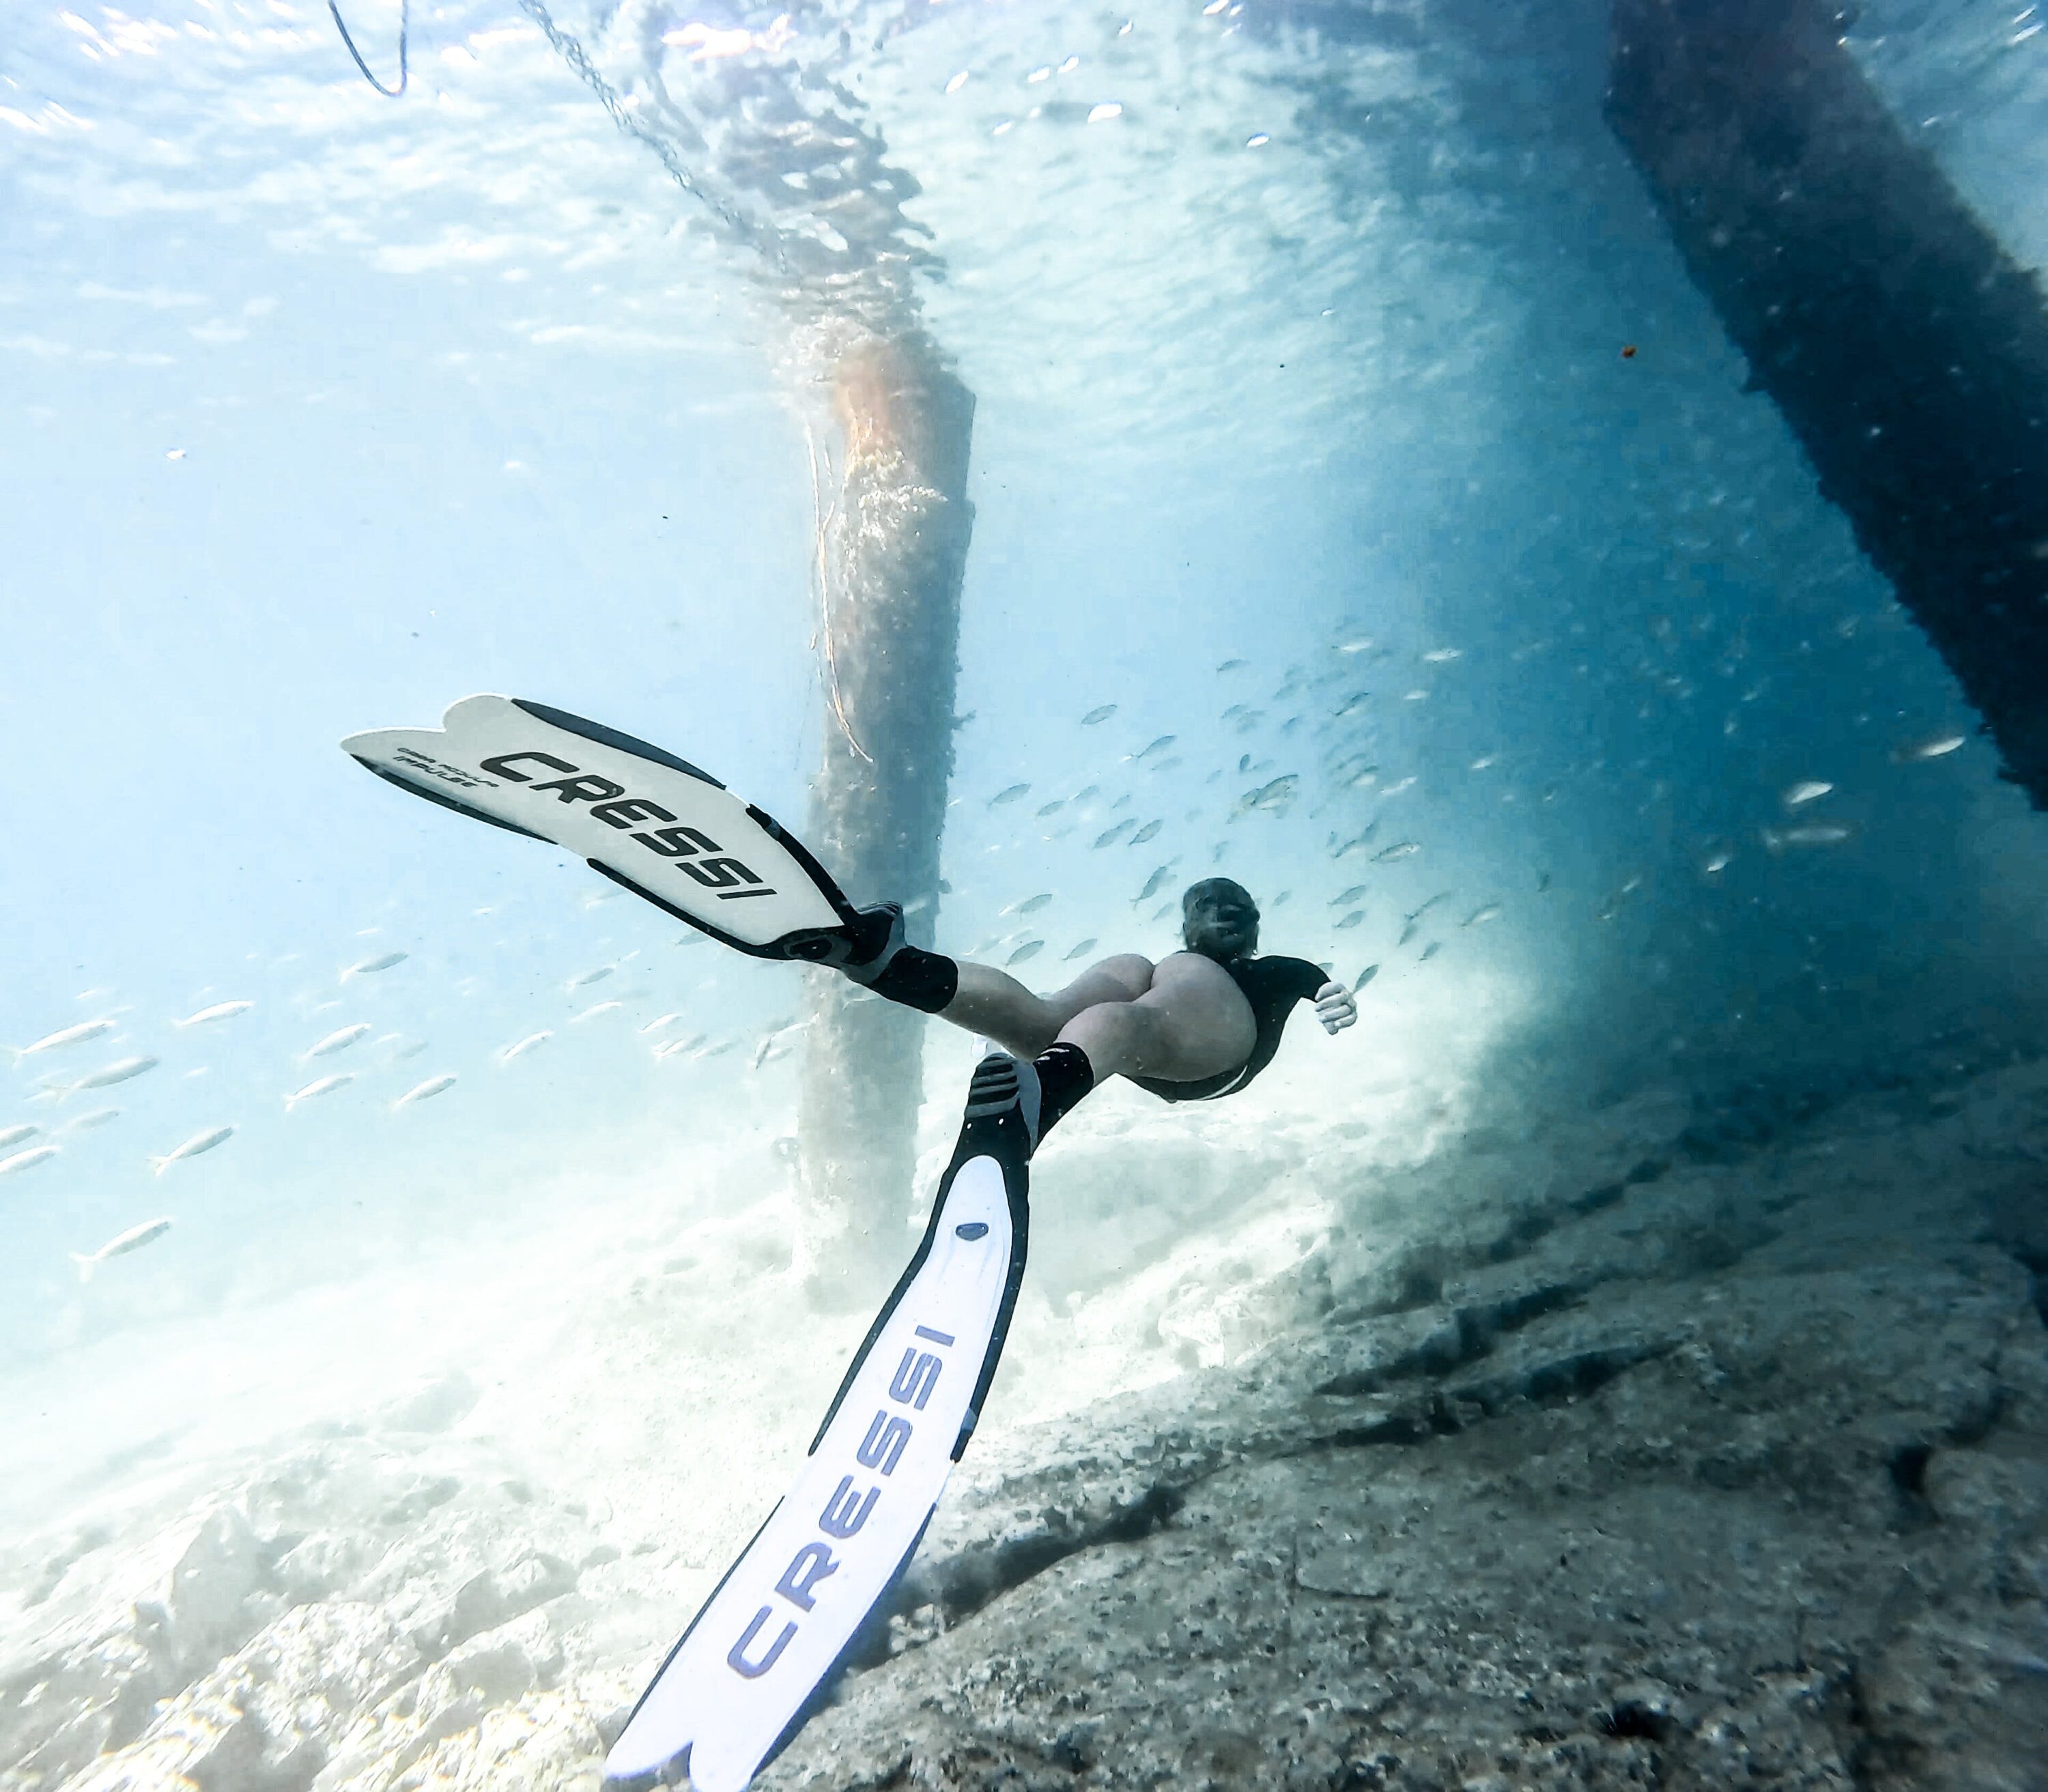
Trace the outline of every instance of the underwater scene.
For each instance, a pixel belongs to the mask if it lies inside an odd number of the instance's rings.
[[[553,1792],[612,1786],[1467,1792],[1657,1786],[2048,1792],[2048,17],[2014,0],[10,0],[0,58],[0,1792]]]

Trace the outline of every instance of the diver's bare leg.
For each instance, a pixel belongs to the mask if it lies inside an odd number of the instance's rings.
[[[1061,1030],[1079,1014],[1095,1007],[1129,1004],[1144,995],[1151,986],[1153,965],[1141,955],[1124,953],[1097,962],[1065,989],[1049,995],[1037,995],[1004,971],[964,960],[958,961],[959,987],[951,1002],[940,1013],[940,1018],[989,1039],[1022,1057],[1036,1057],[1061,1037]]]

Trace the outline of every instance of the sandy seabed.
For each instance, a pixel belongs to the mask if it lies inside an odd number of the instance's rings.
[[[1635,1786],[2048,1788],[2048,1062],[1949,1042],[1836,1085],[1654,1092],[1574,1117],[1498,1124],[1468,1097],[1394,1078],[1377,1089],[1276,1089],[1263,1108],[1165,1111],[1121,1088],[1092,1098],[1034,1166],[1034,1260],[992,1406],[874,1647],[761,1783],[770,1786],[1484,1788]],[[10,1379],[0,1414],[24,1449],[0,1553],[0,1787],[6,1792],[319,1792],[587,1787],[649,1673],[790,1476],[867,1315],[811,1313],[793,1293],[786,1193],[716,1219],[590,1212],[370,1282],[67,1352]],[[951,1124],[928,1109],[927,1166],[943,1161]]]

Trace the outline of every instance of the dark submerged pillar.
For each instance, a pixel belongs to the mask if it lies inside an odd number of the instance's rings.
[[[2048,807],[2048,323],[2034,278],[2014,262],[1885,108],[1842,44],[1838,9],[1809,0],[1615,0],[1608,118],[1647,180],[1692,275],[1808,452],[1824,496],[1846,513],[1860,545],[1929,635],[1986,720],[2008,769],[2038,809]]]
[[[952,764],[960,589],[973,514],[965,494],[975,400],[923,340],[867,342],[840,356],[833,374],[833,402],[844,443],[844,481],[820,536],[821,646],[827,704],[823,760],[807,830],[813,846],[856,904],[894,899],[906,905],[910,939],[928,946],[938,893],[940,849]],[[818,973],[809,993],[813,1023],[801,1076],[798,1141],[801,1262],[813,1297],[826,1305],[871,1301],[874,1278],[900,1270],[907,1242],[925,1016],[872,997],[839,975]]]

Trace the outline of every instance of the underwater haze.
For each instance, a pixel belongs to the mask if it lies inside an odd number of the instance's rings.
[[[0,49],[0,1792],[323,1792],[592,1786],[644,1684],[782,1492],[925,1222],[979,1051],[939,1019],[870,1065],[831,971],[742,956],[558,850],[409,799],[337,744],[495,692],[554,706],[680,754],[807,840],[855,904],[904,902],[918,942],[1053,991],[1105,956],[1179,950],[1182,891],[1227,875],[1259,904],[1261,952],[1309,960],[1356,997],[1358,1024],[1331,1034],[1302,1010],[1252,1088],[1173,1105],[1107,1077],[1032,1159],[1030,1261],[982,1426],[906,1577],[763,1785],[971,1787],[2048,1787],[2048,824],[1759,365],[1740,347],[1608,112],[1615,17],[1605,0],[895,0],[696,9],[650,0],[138,0],[134,10],[19,0]],[[1821,33],[2015,268],[2048,262],[2048,33],[2020,0],[1868,0]],[[836,1101],[905,1142],[821,1176]],[[814,1234],[828,1221],[859,1245],[821,1287]],[[922,850],[938,875],[893,888],[872,868]]]

